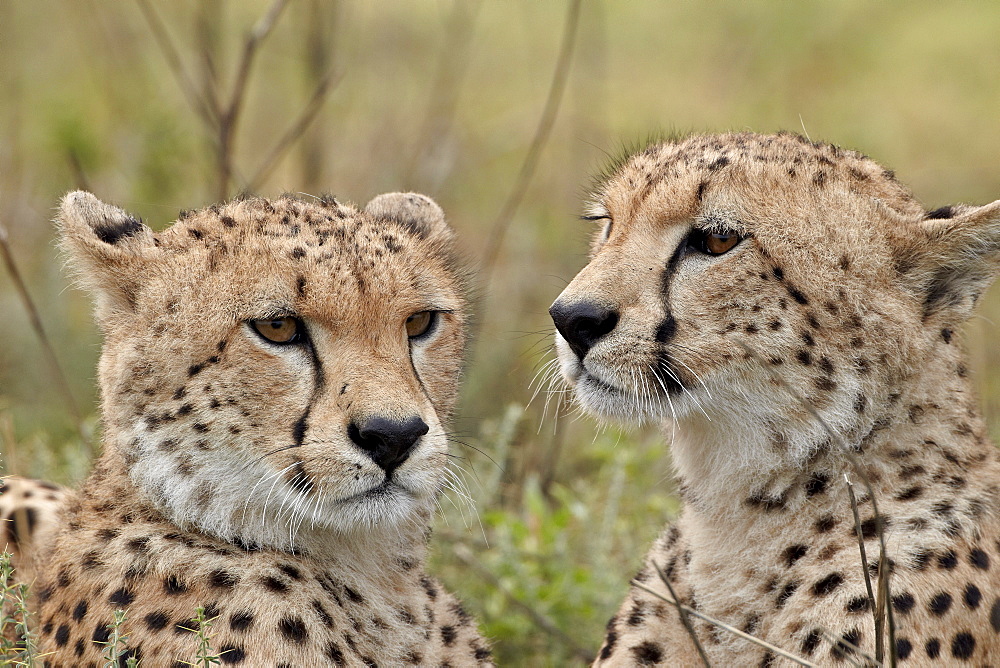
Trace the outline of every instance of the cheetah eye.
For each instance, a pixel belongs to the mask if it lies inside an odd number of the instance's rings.
[[[713,232],[697,229],[693,229],[688,239],[688,246],[697,251],[709,255],[715,256],[724,254],[739,244],[743,237],[731,232]]]
[[[304,328],[299,320],[293,317],[282,317],[280,318],[258,319],[248,321],[250,325],[258,334],[271,343],[280,344],[291,344],[300,342],[304,335]]]
[[[409,339],[417,339],[427,334],[433,327],[437,319],[438,311],[421,311],[410,316],[406,319],[405,326],[406,332]]]

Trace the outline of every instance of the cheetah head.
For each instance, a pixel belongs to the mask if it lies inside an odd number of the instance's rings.
[[[983,207],[958,206],[927,213],[891,174],[863,155],[789,135],[697,136],[654,145],[621,161],[598,185],[585,218],[599,223],[589,262],[551,306],[562,373],[584,410],[608,419],[667,422],[685,445],[674,460],[698,457],[709,463],[786,464],[788,455],[800,462],[830,438],[799,400],[804,398],[848,441],[861,439],[885,419],[892,403],[891,388],[920,370],[966,317],[994,274],[1000,254],[1000,201]]]
[[[423,533],[446,475],[447,439],[444,424],[455,402],[465,339],[465,282],[441,208],[423,195],[397,193],[378,196],[360,211],[327,197],[312,203],[288,195],[273,201],[251,197],[181,215],[180,221],[157,233],[132,216],[81,191],[65,196],[59,217],[64,246],[82,284],[95,296],[97,319],[105,338],[100,368],[107,460],[122,467],[145,496],[172,520],[232,541],[289,549],[337,535],[412,527]]]

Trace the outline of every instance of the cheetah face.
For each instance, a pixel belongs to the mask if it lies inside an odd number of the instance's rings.
[[[620,420],[676,420],[676,425],[711,421],[720,429],[759,430],[779,435],[810,418],[774,374],[850,438],[872,429],[892,381],[910,373],[966,316],[993,274],[993,258],[998,246],[998,205],[952,208],[927,214],[892,176],[863,155],[789,136],[741,135],[697,137],[653,146],[627,159],[598,187],[586,218],[599,223],[589,262],[551,306],[562,373],[583,408],[601,417]]]
[[[296,550],[307,533],[345,534],[426,526],[443,483],[447,461],[446,420],[454,404],[464,343],[464,285],[441,209],[426,197],[410,194],[382,195],[360,211],[327,199],[314,204],[287,197],[274,201],[251,198],[189,214],[157,234],[124,212],[81,192],[66,196],[61,216],[64,240],[84,283],[96,294],[98,319],[106,338],[99,371],[109,440],[132,479],[173,520],[234,541]]]

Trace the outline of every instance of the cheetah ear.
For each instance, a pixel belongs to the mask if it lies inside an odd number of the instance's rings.
[[[153,232],[138,219],[119,208],[104,203],[88,192],[77,191],[68,194],[62,199],[57,221],[61,236],[60,244],[69,257],[79,280],[94,295],[98,322],[103,322],[115,313],[131,312],[144,266],[157,251]]]
[[[957,322],[969,317],[979,298],[1000,271],[1000,200],[979,207],[962,205],[947,207],[930,212],[919,224],[923,233],[915,241],[912,254],[920,257],[913,264],[915,269],[914,276],[923,299],[925,319],[937,316],[944,321]]]
[[[444,213],[440,206],[429,197],[416,193],[393,192],[379,195],[372,199],[365,207],[364,212],[376,218],[391,220],[399,224],[411,233],[422,239],[437,239],[449,242],[455,235],[446,222]]]

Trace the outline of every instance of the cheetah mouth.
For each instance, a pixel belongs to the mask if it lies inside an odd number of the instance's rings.
[[[411,498],[415,495],[410,491],[388,476],[383,482],[366,490],[338,500],[337,503],[341,505],[352,504],[381,503],[397,501]]]

